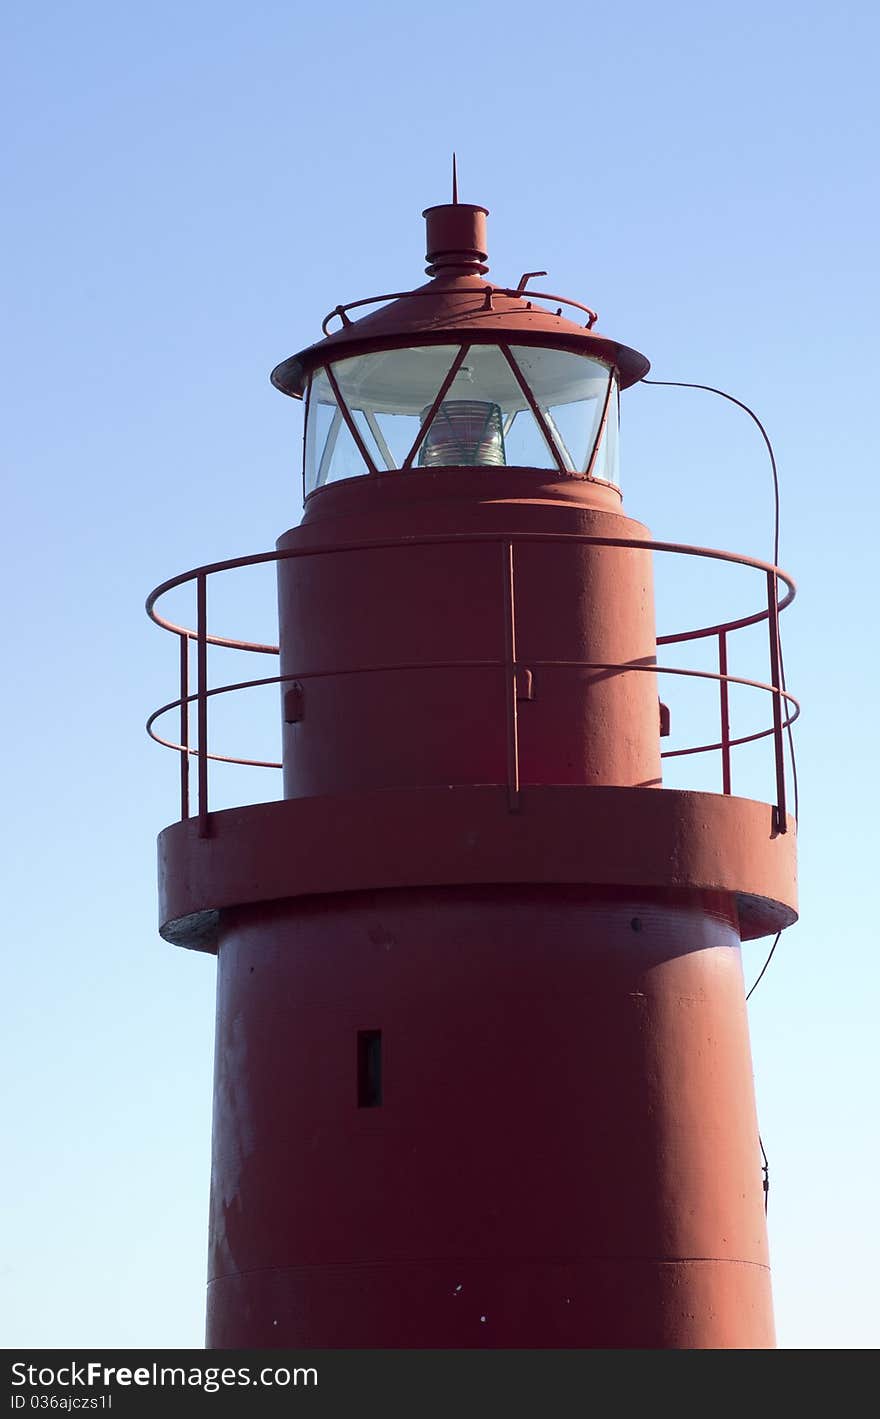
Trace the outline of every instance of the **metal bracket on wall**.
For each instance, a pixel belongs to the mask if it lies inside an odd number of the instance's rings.
[[[304,693],[302,685],[298,682],[294,682],[284,693],[284,720],[287,725],[301,721],[304,715]]]
[[[535,697],[534,690],[534,679],[532,671],[524,666],[519,665],[515,666],[516,685],[516,701],[533,701]]]

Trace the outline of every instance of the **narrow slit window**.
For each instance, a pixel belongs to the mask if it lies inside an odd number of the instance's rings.
[[[364,1030],[357,1033],[357,1091],[359,1108],[376,1107],[382,1105],[382,1036],[380,1030]]]

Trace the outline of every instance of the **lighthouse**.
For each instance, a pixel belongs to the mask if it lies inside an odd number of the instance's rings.
[[[740,943],[777,934],[796,918],[795,825],[787,795],[785,732],[797,709],[780,672],[779,617],[795,589],[782,569],[745,554],[657,541],[625,508],[617,438],[621,397],[649,371],[646,357],[598,330],[593,310],[546,291],[541,271],[501,285],[489,279],[486,208],[464,203],[427,209],[427,283],[333,309],[320,339],[276,367],[272,384],[305,405],[304,514],[271,551],[196,568],[157,587],[147,607],[178,642],[179,695],[150,718],[150,732],[180,755],[180,818],[159,835],[160,934],[169,942],[218,956],[207,1324],[209,1348],[765,1348],[775,1343],[763,1190]],[[218,696],[278,685],[282,797],[217,811],[210,804],[211,717]],[[750,585],[752,599],[735,620],[657,632],[652,579],[657,558],[724,561]],[[226,638],[210,613],[214,581],[266,561],[277,568],[278,644]],[[702,741],[671,751],[665,694],[673,676],[713,682],[719,717]],[[765,737],[775,766],[762,801],[732,793],[738,744]],[[707,754],[718,763],[717,791],[664,787],[664,758],[672,752]],[[746,683],[767,699],[767,728],[741,736],[730,720],[730,687]],[[759,627],[766,643],[765,672],[738,678],[731,669],[738,630]],[[233,685],[209,677],[215,646],[239,650],[245,670]],[[163,595],[182,586],[193,592],[193,620],[179,625],[161,611]],[[714,671],[677,664],[675,651],[698,640],[717,650]]]

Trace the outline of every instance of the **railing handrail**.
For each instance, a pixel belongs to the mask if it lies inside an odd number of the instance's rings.
[[[503,669],[506,673],[508,798],[511,810],[518,806],[520,788],[517,707],[514,549],[519,545],[548,543],[610,547],[702,557],[763,572],[767,598],[765,608],[746,616],[655,638],[657,646],[717,637],[719,669],[715,672],[641,662],[599,662],[575,660],[530,660],[530,667],[670,674],[716,681],[719,685],[721,729],[720,741],[661,752],[661,758],[721,751],[723,794],[731,793],[730,749],[773,735],[776,773],[776,825],[779,832],[786,832],[786,792],[783,735],[799,717],[800,705],[784,684],[779,633],[779,615],[795,599],[796,583],[782,568],[762,560],[723,550],[655,540],[560,532],[484,533],[446,533],[298,548],[285,548],[206,564],[167,580],[151,592],[146,604],[147,613],[158,626],[178,636],[180,647],[180,696],[150,714],[146,728],[152,739],[181,755],[181,817],[189,817],[189,760],[197,759],[199,832],[208,833],[208,761],[280,769],[280,762],[213,754],[208,750],[207,715],[209,698],[232,691],[310,678],[395,671],[482,668]],[[279,655],[278,645],[212,635],[207,632],[207,583],[210,576],[230,570],[293,559],[368,550],[410,549],[442,545],[493,545],[502,549],[505,657],[465,661],[428,662],[315,670],[207,687],[207,647],[211,645],[253,653]],[[731,632],[768,621],[771,683],[727,674],[727,637]],[[769,728],[736,738],[730,735],[728,689],[733,684],[758,689],[772,696],[773,722]],[[171,590],[194,581],[197,592],[197,628],[179,625],[158,614],[155,603]],[[176,708],[180,712],[181,740],[175,743],[153,732],[157,719]],[[189,693],[189,642],[197,644],[197,692]],[[198,744],[189,743],[189,705],[197,706]],[[787,589],[780,601],[778,596],[780,580]]]
[[[291,673],[225,684],[207,689],[206,698],[246,689],[316,678],[331,678],[336,676],[414,671],[486,669],[502,669],[507,662],[500,658],[495,660],[419,662]],[[780,695],[795,711],[783,721],[782,728],[787,728],[800,717],[801,703],[789,692],[766,683],[740,677],[680,667],[624,662],[598,662],[574,660],[530,660],[529,669],[566,668],[679,675],[738,685]],[[147,733],[154,742],[195,758],[200,756],[200,749],[167,740],[154,732],[152,727],[165,713],[198,702],[198,693],[193,693],[166,703],[151,713],[146,723]],[[282,769],[281,761],[255,760],[208,752],[207,760],[251,767]],[[661,759],[722,750],[724,741],[674,750],[661,751]],[[772,726],[748,735],[727,739],[727,744],[731,747],[769,737],[774,731]]]
[[[493,533],[450,533],[363,541],[305,548],[283,548],[203,565],[168,579],[153,590],[146,600],[146,613],[161,629],[196,640],[199,631],[169,621],[156,612],[155,607],[160,598],[177,587],[220,572],[296,558],[403,547],[466,544],[508,544],[554,542],[639,549],[702,557],[771,573],[787,586],[786,594],[777,604],[780,612],[790,605],[796,594],[796,583],[786,571],[770,562],[723,550],[649,539],[617,538],[565,532],[529,533],[505,534]],[[721,630],[732,631],[768,619],[769,611],[765,609],[747,617],[656,638],[657,646],[717,635]],[[207,635],[207,643],[227,648],[266,654],[279,654],[278,645]]]
[[[585,328],[592,329],[598,319],[598,313],[587,305],[567,297],[526,288],[522,280],[517,288],[497,286],[492,283],[487,283],[475,292],[468,291],[463,294],[477,294],[483,301],[495,295],[518,298],[527,296],[529,301],[536,300],[561,303],[581,311],[589,316]],[[341,321],[340,330],[352,324],[347,318],[347,312],[353,309],[404,299],[433,298],[437,296],[433,286],[403,291],[393,292],[340,304],[328,313],[322,321],[322,331],[325,336],[329,335],[329,323],[335,317]],[[527,275],[545,275],[545,271],[525,274]],[[450,332],[450,343],[454,343],[454,332]]]

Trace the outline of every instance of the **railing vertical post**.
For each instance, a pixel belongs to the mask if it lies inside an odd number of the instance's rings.
[[[777,801],[777,830],[781,833],[787,832],[786,817],[786,795],[784,753],[782,726],[783,719],[781,690],[779,624],[779,613],[775,571],[767,571],[769,644],[770,656],[770,676],[772,688],[773,712],[773,733],[775,756]]]
[[[182,821],[190,817],[190,795],[189,791],[190,773],[189,712],[189,634],[184,632],[179,635],[180,665],[180,742],[181,746],[180,761],[180,812]]]
[[[197,710],[198,732],[198,832],[200,837],[208,836],[208,772],[207,699],[207,575],[203,572],[197,577]]]
[[[519,766],[516,663],[515,598],[514,587],[514,557],[513,542],[502,542],[502,563],[504,602],[505,640],[505,686],[508,806],[510,811],[517,811],[519,807]]]
[[[726,677],[719,680],[720,706],[722,774],[722,791],[726,796],[731,794],[730,726],[729,717],[729,685]],[[726,631],[722,630],[718,635],[718,652],[719,674],[723,678],[728,675],[727,638]]]

